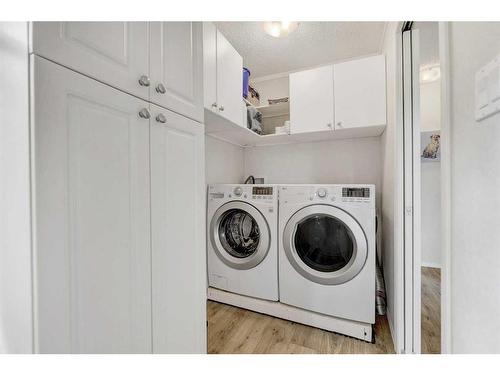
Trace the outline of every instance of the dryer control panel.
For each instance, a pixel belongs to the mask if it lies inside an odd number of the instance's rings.
[[[340,203],[352,203],[373,206],[375,205],[375,185],[365,185],[353,184],[351,185],[289,185],[280,187],[280,199],[287,203],[301,203],[307,201],[317,203],[331,204]]]
[[[342,190],[342,197],[345,198],[370,198],[370,189],[367,187],[343,187]]]

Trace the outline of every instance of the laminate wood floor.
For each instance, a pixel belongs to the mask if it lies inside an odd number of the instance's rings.
[[[235,307],[211,301],[208,301],[207,308],[208,330],[208,353],[230,354],[234,353],[247,354],[253,353],[258,354],[282,354],[333,353],[357,354],[367,353],[371,354],[394,353],[394,348],[386,316],[377,316],[374,328],[376,340],[375,344],[368,343],[363,341],[315,328]]]
[[[427,354],[437,354],[441,353],[441,329],[440,325],[441,319],[440,313],[441,301],[441,273],[439,268],[421,267],[421,343],[422,343],[421,352]]]

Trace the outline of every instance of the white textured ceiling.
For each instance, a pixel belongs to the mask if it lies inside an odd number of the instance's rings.
[[[244,66],[249,68],[253,79],[264,76],[292,71],[365,55],[379,53],[384,35],[386,22],[301,22],[297,30],[285,38],[275,38],[266,34],[263,29],[263,22],[215,22],[218,28],[243,57],[244,61]]]

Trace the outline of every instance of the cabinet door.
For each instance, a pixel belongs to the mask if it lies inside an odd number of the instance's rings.
[[[242,84],[242,74],[243,62],[242,58],[233,47],[221,33],[217,30],[217,101],[219,113],[222,116],[236,124],[243,126],[242,122],[241,107],[243,82]]]
[[[217,47],[216,43],[217,37],[217,30],[214,24],[210,22],[203,22],[203,66],[204,88],[204,108],[218,112],[217,99]]]
[[[143,86],[139,83],[141,76],[149,77],[149,55],[148,22],[33,22],[31,32],[31,49],[34,53],[47,58],[98,80],[147,100],[149,99],[149,87]]]
[[[206,280],[205,215],[204,150],[204,125],[157,107],[152,107],[151,148],[152,255],[153,325],[153,352],[158,353],[206,353]]]
[[[151,36],[150,65],[151,82],[150,91],[150,97],[152,102],[200,122],[203,120],[203,85],[202,26],[200,22],[151,22],[150,27]]]
[[[366,58],[346,62],[334,65],[335,114],[336,121],[335,125],[335,129],[375,126],[386,124],[386,90],[385,67],[385,56],[375,56]]]
[[[320,131],[329,130],[333,129],[334,119],[333,66],[326,66],[319,68],[290,74],[290,129],[291,133],[296,133]]]
[[[151,353],[151,276],[149,155],[149,120],[138,117],[138,113],[147,103],[39,57],[32,56],[34,75],[33,86],[34,110],[32,120],[33,150],[33,201],[34,259],[35,351],[43,353]]]

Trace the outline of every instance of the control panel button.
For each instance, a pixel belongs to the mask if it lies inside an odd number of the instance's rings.
[[[242,195],[243,191],[241,187],[236,187],[234,190],[234,195],[238,197]]]
[[[317,190],[317,196],[320,198],[325,198],[327,195],[327,190],[325,188],[321,188]]]

